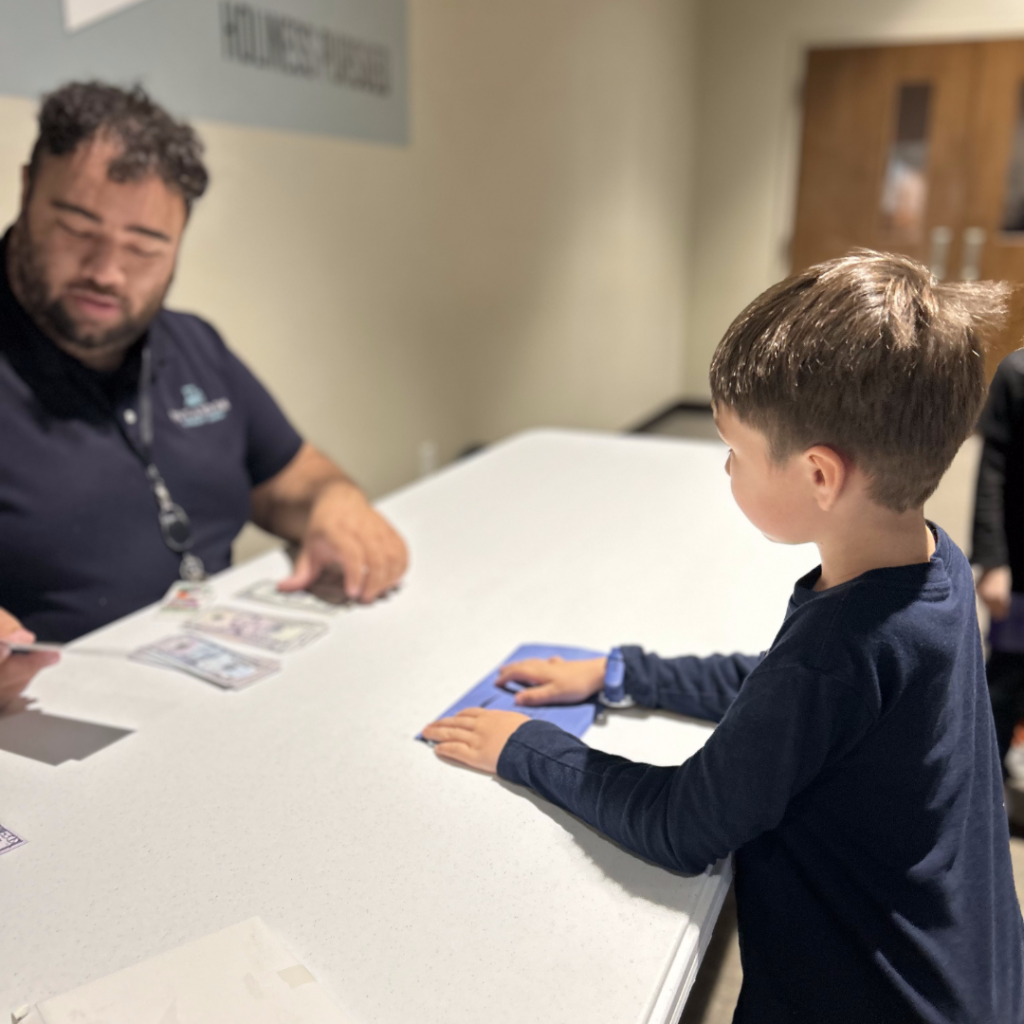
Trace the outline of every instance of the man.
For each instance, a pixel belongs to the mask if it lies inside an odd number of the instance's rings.
[[[221,571],[230,564],[231,543],[247,520],[302,546],[284,590],[304,589],[325,573],[341,570],[348,598],[370,603],[396,584],[408,563],[403,541],[340,469],[297,434],[266,391],[205,321],[163,309],[190,209],[208,185],[197,135],[153,103],[140,88],[126,91],[95,82],[69,84],[45,98],[39,117],[40,132],[24,175],[20,215],[0,246],[0,604],[43,640],[70,640],[160,598],[177,578]]]

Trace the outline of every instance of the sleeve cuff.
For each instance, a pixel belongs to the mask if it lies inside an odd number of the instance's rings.
[[[555,751],[567,742],[584,746],[578,739],[552,723],[537,719],[532,719],[520,726],[507,741],[499,757],[496,768],[497,775],[507,781],[532,788],[529,762],[531,754],[540,753],[549,756],[557,756]]]
[[[249,465],[249,474],[252,487],[257,487],[276,476],[286,468],[298,454],[305,442],[303,437],[292,429],[292,436],[283,441],[272,457],[264,457],[258,466]]]
[[[625,666],[624,684],[626,694],[635,704],[650,708],[657,707],[657,690],[653,678],[653,673],[647,670],[644,651],[638,645],[620,646]]]
[[[974,555],[971,560],[971,564],[986,572],[995,569],[1009,566],[1009,562],[1007,556],[989,555],[990,556],[982,555],[980,556]]]

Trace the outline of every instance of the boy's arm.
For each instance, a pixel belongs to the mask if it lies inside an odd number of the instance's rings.
[[[663,659],[634,646],[619,648],[623,658],[625,692],[633,701],[645,707],[662,708],[693,717],[719,722],[735,699],[746,678],[763,656],[736,655]],[[607,658],[566,661],[558,656],[546,659],[528,659],[503,666],[496,681],[498,687],[513,681],[528,684],[515,697],[516,704],[523,706],[580,703],[603,689],[607,666]]]
[[[674,870],[695,874],[779,823],[792,799],[814,780],[828,761],[847,751],[872,723],[875,714],[845,680],[788,672],[763,672],[745,689],[702,749],[679,767],[669,768],[636,763],[594,750],[546,721],[508,722],[515,730],[500,749],[496,770],[503,779],[528,786],[641,856]],[[487,711],[481,711],[475,721],[488,728]]]
[[[642,706],[669,710],[684,715],[719,723],[736,698],[745,679],[760,662],[764,655],[713,655],[706,657],[683,657],[666,659],[644,652],[641,647],[625,646],[620,648],[625,665],[625,685],[627,694]]]

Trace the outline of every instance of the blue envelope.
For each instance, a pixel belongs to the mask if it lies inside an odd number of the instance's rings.
[[[527,688],[519,684],[509,684],[508,689],[495,686],[501,667],[509,663],[534,658],[546,659],[557,656],[567,660],[582,660],[605,657],[607,652],[571,647],[534,644],[527,644],[516,649],[493,671],[438,717],[448,717],[466,708],[479,707],[500,710],[510,710],[526,714],[535,719],[551,722],[580,738],[593,723],[597,709],[596,698],[581,704],[569,705],[548,705],[537,707],[524,707],[514,703],[515,692]],[[422,733],[415,738],[423,740]]]

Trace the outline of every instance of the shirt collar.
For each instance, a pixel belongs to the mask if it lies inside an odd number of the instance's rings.
[[[866,583],[889,587],[920,589],[924,588],[944,590],[949,588],[949,570],[952,542],[946,533],[934,523],[926,521],[935,538],[935,550],[928,562],[899,566],[872,569],[852,579],[823,591],[817,591],[813,589],[821,574],[821,565],[816,567],[796,582],[792,596],[793,604],[800,605],[819,598],[838,595],[855,586]]]

